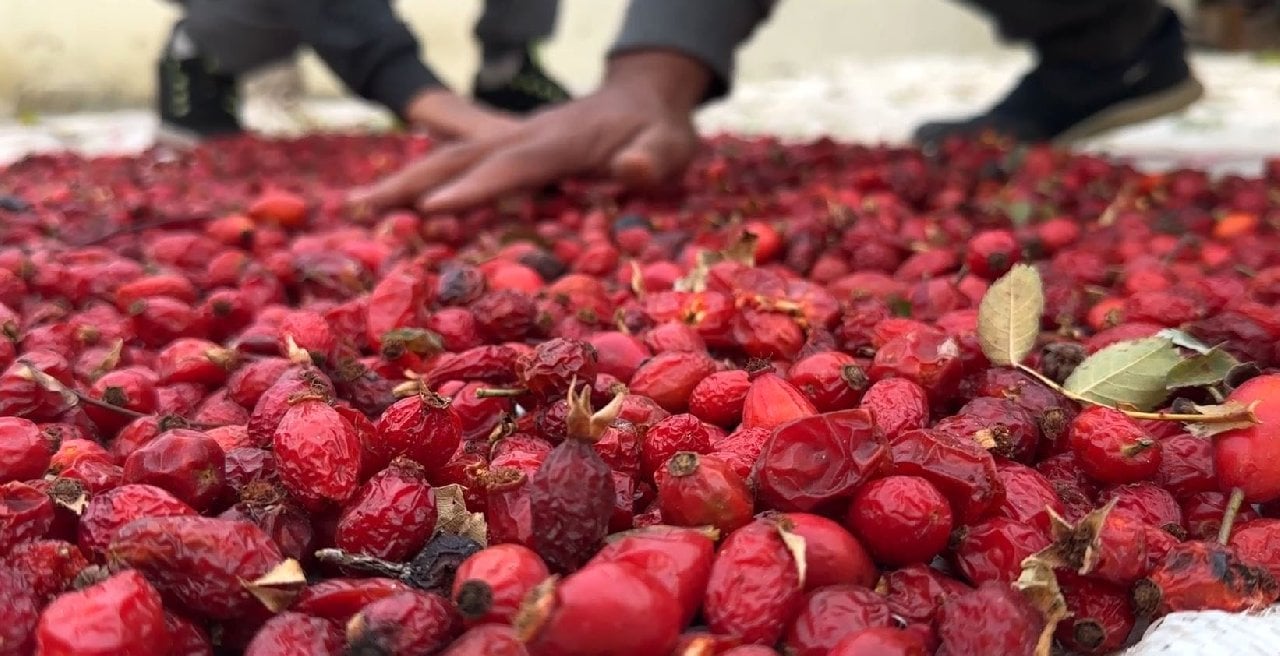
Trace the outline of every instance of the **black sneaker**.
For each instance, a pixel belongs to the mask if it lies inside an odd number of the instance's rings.
[[[474,84],[474,95],[476,99],[494,108],[518,114],[530,113],[549,105],[560,103],[570,100],[571,96],[562,85],[548,75],[529,49],[525,49],[519,69],[513,75],[505,76],[500,82],[486,81],[484,73],[478,74]]]
[[[918,127],[913,139],[920,146],[933,147],[952,137],[972,137],[989,134],[1022,142],[1070,143],[1113,129],[1142,122],[1181,110],[1200,98],[1205,90],[1190,71],[1186,58],[1187,49],[1181,23],[1171,9],[1161,25],[1132,60],[1118,65],[1094,66],[1072,63],[1041,63],[1023,77],[1007,96],[986,113],[966,120],[931,122]]]
[[[177,23],[158,64],[157,107],[161,125],[161,137],[179,141],[192,142],[211,137],[232,135],[242,131],[238,118],[237,80],[233,76],[218,72],[207,60],[201,57],[183,31],[182,23]]]

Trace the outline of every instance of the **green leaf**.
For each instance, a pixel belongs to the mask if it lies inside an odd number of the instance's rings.
[[[1019,263],[992,285],[981,300],[978,317],[978,337],[983,352],[993,364],[1007,366],[1015,365],[1025,358],[1033,348],[1037,337],[1045,303],[1042,281],[1038,272],[1031,266]]]
[[[1066,380],[1064,386],[1066,390],[1087,399],[1113,407],[1131,406],[1139,410],[1150,410],[1158,405],[1169,396],[1165,384],[1171,369],[1182,360],[1171,340],[1163,337],[1149,337],[1142,339],[1116,343],[1096,353],[1080,364]]]
[[[1217,346],[1207,351],[1193,356],[1178,363],[1169,371],[1165,385],[1168,390],[1191,387],[1199,387],[1215,385],[1223,381],[1232,370],[1241,363]]]
[[[1209,352],[1211,347],[1183,331],[1177,329],[1167,328],[1158,332],[1156,336],[1168,338],[1176,346],[1202,354]]]
[[[1034,209],[1031,203],[1024,200],[1010,202],[1006,207],[1005,210],[1012,224],[1017,227],[1022,227],[1029,223],[1031,217]]]

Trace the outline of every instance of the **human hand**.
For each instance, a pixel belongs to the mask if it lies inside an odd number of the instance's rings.
[[[405,118],[415,127],[425,130],[434,137],[444,140],[478,140],[508,133],[519,124],[519,119],[506,113],[485,108],[462,97],[447,88],[434,88],[422,92],[412,99],[404,112]]]
[[[691,115],[710,83],[710,73],[700,62],[676,53],[650,51],[622,55],[612,60],[604,83],[595,93],[537,114],[508,131],[439,148],[388,177],[368,187],[352,191],[347,198],[352,206],[375,209],[414,203],[423,213],[453,211],[484,203],[508,192],[536,187],[571,175],[602,172],[630,186],[654,185],[684,170],[698,146]]]

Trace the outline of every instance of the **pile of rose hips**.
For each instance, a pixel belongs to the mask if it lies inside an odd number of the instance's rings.
[[[1254,609],[1277,601],[1280,545],[1280,378],[1266,372],[1280,362],[1280,160],[1261,178],[1212,178],[1191,169],[1153,176],[1094,156],[956,142],[939,152],[722,138],[711,141],[675,195],[633,198],[588,180],[455,216],[345,210],[342,190],[389,172],[430,145],[410,138],[316,136],[289,142],[234,140],[180,155],[158,150],[127,158],[34,157],[0,171],[0,600],[0,654],[109,654],[679,656],[1004,654],[1109,653],[1136,639],[1144,622],[1179,609]],[[977,305],[990,283],[1019,261],[1037,265],[1048,308],[1030,366],[1057,382],[1102,346],[1176,327],[1245,361],[1213,389],[1185,389],[1171,405],[1253,400],[1259,422],[1204,439],[1175,422],[1135,421],[1119,410],[1079,406],[1023,372],[988,365],[976,336]],[[1222,545],[1217,536],[1236,487],[1246,494]]]

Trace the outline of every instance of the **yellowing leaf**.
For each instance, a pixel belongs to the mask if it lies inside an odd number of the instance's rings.
[[[1052,564],[1033,555],[1023,560],[1021,576],[1014,582],[1014,587],[1020,591],[1041,614],[1045,621],[1035,652],[1035,656],[1049,656],[1055,629],[1058,623],[1070,614],[1069,610],[1053,570]]]
[[[1166,379],[1166,388],[1171,390],[1181,388],[1210,386],[1222,382],[1231,371],[1240,364],[1238,360],[1218,347],[1214,347],[1180,362],[1170,370]]]
[[[1220,405],[1197,405],[1193,408],[1205,418],[1200,420],[1184,422],[1184,426],[1189,433],[1198,437],[1206,438],[1235,429],[1246,428],[1259,422],[1253,411],[1256,402],[1248,407],[1238,402],[1228,402]]]
[[[978,319],[978,335],[981,347],[988,360],[997,365],[1012,366],[1024,359],[1034,346],[1044,308],[1043,286],[1039,273],[1031,266],[1019,264],[991,285],[980,303]]]
[[[1170,339],[1159,337],[1149,337],[1143,339],[1120,342],[1103,349],[1083,361],[1065,381],[1064,386],[1070,393],[1113,407],[1127,405],[1140,410],[1150,410],[1166,399],[1168,395],[1165,383],[1171,369],[1182,360]]]
[[[487,544],[487,526],[483,514],[470,512],[466,507],[463,488],[458,483],[433,489],[437,510],[437,523],[434,530],[468,538],[483,546]]]

